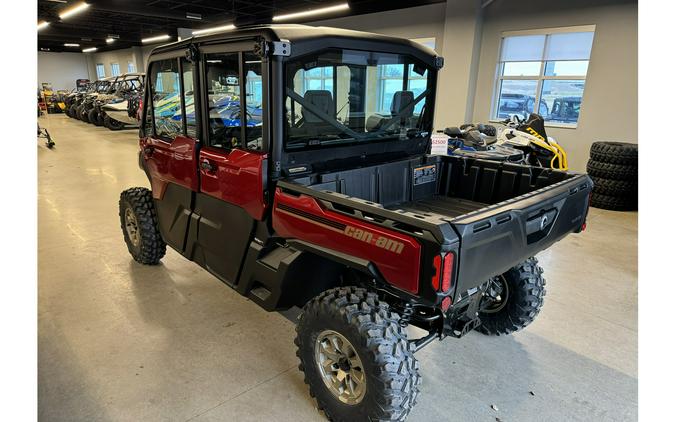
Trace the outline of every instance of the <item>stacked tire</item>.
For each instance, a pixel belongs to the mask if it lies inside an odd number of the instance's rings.
[[[587,164],[587,172],[593,181],[594,185],[591,201],[591,206],[602,209],[622,211],[637,210],[638,204],[638,144],[606,141],[593,142],[590,151],[590,159]]]

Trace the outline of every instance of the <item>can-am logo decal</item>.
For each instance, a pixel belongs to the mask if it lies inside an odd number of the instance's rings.
[[[348,236],[383,249],[393,252],[400,255],[404,247],[404,244],[386,237],[374,234],[371,232],[353,227],[348,225],[343,232]]]

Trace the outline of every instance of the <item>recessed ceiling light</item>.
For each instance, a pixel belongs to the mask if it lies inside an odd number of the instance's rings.
[[[82,50],[83,53],[93,52],[97,50],[97,48],[95,47],[90,47],[92,48],[87,48]]]
[[[49,22],[43,21],[38,23],[37,28],[38,31],[45,28],[49,25]]]
[[[231,24],[227,24],[229,25],[225,25],[216,27],[208,28],[192,31],[193,36],[194,35],[200,35],[209,33],[222,31],[235,29],[235,25]]]
[[[161,35],[148,38],[142,39],[142,43],[149,43],[161,41],[170,39],[170,35],[164,34],[166,35]]]
[[[273,16],[273,21],[277,21],[288,20],[298,18],[323,14],[340,11],[347,10],[349,9],[349,3],[342,3],[337,5],[321,8],[300,12],[292,13],[281,15]]]
[[[106,43],[110,44],[114,42],[116,40],[113,38],[107,38],[106,41]]]
[[[83,11],[87,9],[90,5],[86,3],[83,2],[59,14],[60,19],[65,19]]]
[[[65,43],[64,46],[67,47],[78,47],[81,45],[78,43]]]

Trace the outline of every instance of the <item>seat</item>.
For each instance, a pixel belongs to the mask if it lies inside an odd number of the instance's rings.
[[[403,120],[412,116],[414,107],[410,107],[407,109],[405,109],[408,105],[414,102],[414,93],[411,91],[396,91],[393,96],[391,105],[390,110],[393,117],[399,117],[403,122]]]
[[[327,90],[307,90],[303,98],[325,114],[332,117],[335,117],[335,104],[334,104],[331,92]],[[321,123],[325,123],[324,120],[303,106],[301,112],[305,122],[310,124]]]

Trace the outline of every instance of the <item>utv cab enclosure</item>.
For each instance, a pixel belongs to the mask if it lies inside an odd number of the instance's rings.
[[[168,245],[268,311],[303,307],[297,327],[298,356],[312,395],[331,420],[404,420],[416,402],[420,377],[414,352],[435,338],[460,337],[475,328],[487,334],[506,334],[522,328],[532,321],[543,304],[544,280],[534,255],[567,235],[584,229],[592,183],[586,175],[461,157],[428,155],[437,92],[436,81],[444,61],[432,50],[408,40],[341,29],[295,25],[246,27],[157,47],[150,55],[142,111],[139,165],[147,173],[152,189],[132,188],[122,193],[120,201],[121,225],[129,251],[142,264],[158,264]],[[429,335],[413,340],[406,337],[407,324],[425,329]]]

